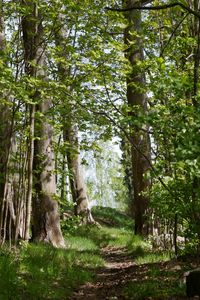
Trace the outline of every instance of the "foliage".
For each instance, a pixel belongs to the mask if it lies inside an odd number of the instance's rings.
[[[76,231],[79,226],[80,226],[81,220],[79,216],[74,216],[72,212],[72,215],[64,220],[61,220],[61,227],[63,231],[68,233],[73,234],[73,231]]]
[[[153,215],[160,229],[168,226],[168,230],[174,231],[175,218],[178,218],[177,231],[183,233],[185,237],[194,242],[199,239],[199,220],[200,204],[199,200],[200,190],[199,171],[200,167],[199,162],[199,149],[198,145],[199,137],[199,76],[195,75],[199,68],[199,62],[197,56],[197,50],[199,46],[199,41],[195,29],[197,25],[196,20],[191,14],[182,14],[178,8],[167,10],[154,10],[146,12],[142,12],[143,18],[141,33],[141,37],[145,54],[144,61],[138,63],[137,67],[145,71],[147,80],[146,89],[148,96],[148,104],[147,113],[145,114],[138,110],[136,118],[129,119],[130,122],[139,128],[149,127],[152,146],[152,163],[151,170],[146,175],[152,183],[150,190],[146,191],[146,195],[150,196],[150,211]],[[156,1],[151,5],[157,5]],[[159,1],[160,5],[164,1]]]
[[[152,144],[152,167],[145,175],[151,182],[151,188],[146,192],[150,198],[150,207],[147,213],[156,220],[162,230],[166,227],[174,232],[175,217],[178,218],[177,230],[188,239],[188,248],[199,249],[200,226],[200,152],[199,143],[200,113],[199,78],[198,74],[199,64],[199,44],[197,20],[190,14],[186,14],[177,7],[167,10],[154,10],[142,12],[142,23],[139,35],[144,53],[144,60],[135,62],[134,71],[124,55],[128,50],[124,44],[123,36],[127,23],[123,14],[106,10],[105,6],[120,5],[117,1],[67,1],[57,0],[40,1],[34,0],[42,16],[43,34],[42,46],[45,50],[47,78],[31,76],[25,70],[24,46],[22,40],[21,20],[30,13],[30,7],[26,7],[15,1],[4,1],[2,14],[5,22],[5,34],[1,28],[6,40],[5,51],[1,51],[0,70],[1,70],[0,81],[1,91],[0,108],[2,123],[0,127],[2,138],[5,131],[5,121],[13,125],[11,136],[15,143],[15,148],[9,157],[11,164],[7,170],[8,174],[1,174],[1,181],[10,176],[15,179],[14,189],[16,202],[13,207],[25,207],[26,201],[28,169],[27,162],[29,154],[30,132],[30,109],[35,103],[38,107],[44,99],[51,99],[52,103],[50,109],[45,115],[37,111],[35,117],[37,122],[36,133],[41,122],[48,120],[53,127],[57,185],[61,200],[61,205],[65,206],[70,197],[67,188],[71,174],[67,168],[66,151],[76,154],[77,150],[63,140],[63,128],[68,125],[68,120],[73,119],[78,126],[81,137],[80,149],[86,153],[84,159],[89,165],[93,162],[96,168],[96,180],[88,180],[88,186],[92,200],[109,203],[110,199],[122,207],[127,207],[125,203],[133,194],[130,166],[130,133],[148,128]],[[146,74],[146,84],[141,91],[148,94],[147,105],[147,112],[143,113],[136,104],[133,116],[126,102],[126,77],[137,71]],[[116,136],[121,138],[125,169],[115,161],[113,152],[107,141]],[[108,210],[102,218],[120,228],[132,228],[131,221]],[[78,229],[79,220],[72,218],[63,223],[63,230],[72,233]],[[57,42],[58,34],[63,29],[65,38]],[[129,188],[125,188],[122,179],[123,175]],[[162,1],[152,1],[152,5],[162,4]],[[29,61],[32,68],[37,65],[35,61]],[[3,116],[7,106],[9,118]],[[94,214],[99,218],[99,213],[94,208]],[[37,134],[33,137],[35,141],[40,139]],[[136,38],[136,32],[131,32],[132,36]],[[142,87],[135,85],[137,91]],[[107,232],[101,234],[107,238]],[[60,70],[65,70],[64,75]],[[4,153],[2,148],[0,153]]]
[[[120,161],[121,159],[121,152],[118,144],[119,142],[116,138],[110,141],[96,141],[96,138],[98,138],[98,133],[94,132],[92,136],[86,138],[87,140],[91,140],[91,149],[86,150],[84,146],[83,157],[84,165],[84,169],[86,176],[86,180],[88,191],[89,198],[93,205],[103,206],[116,208],[122,210],[127,210],[127,190],[123,182],[124,176],[124,170],[122,165]]]

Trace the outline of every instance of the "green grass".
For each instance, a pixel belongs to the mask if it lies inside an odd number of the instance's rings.
[[[134,235],[132,230],[133,224],[127,216],[112,209],[108,209],[96,208],[96,214],[108,221],[111,219],[115,227],[107,226],[79,226],[76,218],[64,223],[66,241],[67,245],[67,249],[55,249],[49,245],[39,244],[31,244],[21,243],[20,247],[11,251],[5,247],[0,249],[0,299],[5,300],[15,299],[20,300],[27,299],[31,300],[40,299],[58,300],[63,299],[69,299],[75,288],[86,282],[95,280],[95,270],[100,267],[104,266],[105,262],[101,255],[101,248],[107,246],[124,249],[129,256],[136,264],[136,268],[144,271],[136,276],[135,281],[127,283],[123,291],[124,295],[127,299],[146,299],[149,297],[158,297],[163,298],[167,295],[183,295],[185,286],[179,284],[178,279],[174,277],[174,273],[180,276],[180,272],[172,272],[168,270],[162,270],[163,262],[170,260],[170,253],[164,252],[152,252],[150,244],[146,242],[139,237]]]
[[[10,250],[4,247],[0,251],[0,299],[31,299],[67,299],[74,289],[81,284],[87,281],[92,281],[94,278],[95,269],[103,266],[105,262],[100,254],[100,248],[104,246],[111,245],[124,248],[132,236],[132,232],[124,229],[130,227],[131,221],[127,216],[112,209],[103,209],[97,208],[96,213],[103,218],[115,223],[116,228],[108,227],[103,227],[99,228],[95,226],[79,226],[79,221],[75,216],[62,224],[65,234],[67,249],[55,249],[49,245],[39,244],[30,244],[22,243],[20,248]]]
[[[92,251],[94,252],[99,250],[98,246],[90,239],[85,237],[75,236],[68,236],[67,239],[67,248],[79,251]]]
[[[184,296],[185,292],[185,290],[184,292],[185,287],[183,284],[179,284],[179,282],[176,282],[169,279],[165,281],[161,279],[154,277],[154,279],[142,280],[139,281],[141,282],[131,282],[125,287],[123,292],[125,297],[130,300],[133,299],[137,300],[142,299],[165,299],[174,296],[174,295],[179,296]]]
[[[16,291],[20,289],[23,285],[21,279],[19,275],[20,261],[17,255],[13,254],[8,248],[4,247],[0,252],[0,299],[15,299]]]
[[[97,206],[92,208],[92,213],[95,219],[96,218],[101,224],[101,222],[105,225],[112,227],[119,228],[123,228],[131,230],[133,230],[134,226],[133,219],[129,216],[123,212],[117,211],[116,209],[107,207],[106,207]]]
[[[138,300],[143,299],[169,299],[169,297],[178,297],[185,296],[186,292],[185,289],[185,285],[181,279],[182,271],[173,270],[167,269],[167,267],[162,264],[158,263],[152,263],[143,265],[143,269],[140,264],[140,266],[135,275],[137,278],[137,280],[130,281],[123,290],[123,294],[125,298],[130,299],[134,299]]]
[[[149,263],[164,262],[169,261],[171,258],[171,253],[167,252],[145,252],[141,255],[139,255],[135,258],[135,262],[138,264],[145,264]]]
[[[93,281],[93,272],[90,270],[104,265],[104,261],[100,255],[97,247],[91,240],[84,238],[75,238],[71,237],[69,240],[67,249],[55,249],[49,245],[39,244],[31,244],[24,247],[22,249],[11,252],[5,249],[0,252],[0,299],[42,299],[67,299],[74,289],[81,284],[87,281]]]
[[[96,226],[83,226],[78,228],[80,229],[73,232],[73,237],[75,240],[80,238],[85,239],[84,237],[87,236],[86,240],[90,240],[90,244],[92,242],[98,249],[105,246],[113,246],[121,248],[127,247],[127,245],[131,243],[132,239],[134,239],[134,236],[132,231],[124,229],[125,228],[116,228],[103,226],[100,228]],[[66,239],[70,238],[70,235],[66,235]]]

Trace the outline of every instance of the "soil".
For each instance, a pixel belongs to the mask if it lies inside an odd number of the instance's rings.
[[[107,247],[102,249],[102,255],[106,262],[105,266],[97,271],[95,279],[93,283],[89,282],[80,287],[75,291],[70,300],[126,300],[130,299],[124,293],[124,287],[130,282],[135,282],[137,283],[143,280],[147,277],[147,272],[149,269],[149,264],[136,265],[133,260],[128,254],[125,249],[119,249],[111,247]],[[184,262],[179,262],[175,261],[156,263],[155,266],[159,267],[160,270],[173,270],[178,276],[183,273]],[[186,297],[169,297],[164,299],[178,300],[183,299],[189,299]],[[165,300],[162,298],[154,298],[150,297],[145,299],[150,299]],[[130,298],[134,300],[134,297]]]

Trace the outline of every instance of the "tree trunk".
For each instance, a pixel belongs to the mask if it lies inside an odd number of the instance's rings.
[[[145,75],[142,70],[138,66],[138,62],[143,61],[143,48],[140,36],[141,32],[141,12],[138,10],[133,10],[125,14],[128,22],[128,26],[125,31],[125,43],[128,47],[126,55],[132,68],[132,72],[127,79],[127,100],[131,110],[130,115],[133,119],[137,119],[137,111],[145,113],[147,109],[147,99],[144,91],[145,79]],[[149,182],[144,177],[145,172],[149,169],[149,164],[141,153],[143,153],[150,159],[150,140],[148,134],[144,130],[140,130],[137,125],[130,128],[132,143],[131,150],[132,172],[132,181],[134,193],[133,194],[132,211],[135,221],[135,234],[146,235],[148,230],[148,224],[145,215],[148,205],[148,197],[143,195],[143,193],[149,185]],[[126,0],[125,4],[127,8],[134,5],[134,0]]]
[[[13,166],[11,162],[11,155],[15,150],[15,141],[13,138],[13,128],[14,124],[12,108],[10,99],[7,96],[4,90],[0,92],[0,96],[3,100],[1,101],[0,108],[0,244],[4,243],[6,239],[9,239],[11,244],[11,240],[13,237],[13,230],[12,230],[15,225],[15,213],[13,201],[14,197],[13,182],[13,177],[11,170]],[[4,32],[4,28],[3,7],[2,1],[0,1],[0,55],[3,61],[3,68],[7,68],[6,47],[6,41]]]
[[[60,219],[58,211],[58,203],[55,199],[56,191],[55,168],[54,156],[53,143],[53,129],[51,125],[45,120],[38,120],[37,127],[38,125],[37,136],[38,138],[35,142],[34,168],[35,174],[35,195],[33,205],[33,239],[37,241],[45,241],[50,243],[57,247],[64,247],[64,239],[63,239],[60,227]],[[45,100],[41,104],[37,106],[38,111],[45,116],[49,110],[51,104],[51,100]]]
[[[22,0],[22,3],[26,8],[31,7],[31,12],[30,12],[22,18],[22,25],[23,37],[24,51],[25,69],[25,73],[31,77],[36,77],[37,68],[31,64],[37,57],[37,45],[39,36],[37,35],[38,27],[38,15],[37,6],[31,3],[31,1],[26,1],[28,2]],[[25,209],[25,225],[24,236],[23,236],[25,240],[29,240],[30,236],[29,230],[30,230],[31,213],[32,203],[33,176],[33,168],[34,146],[34,137],[35,115],[35,104],[28,104],[29,112],[29,129],[28,152],[28,161],[27,166],[28,164],[27,176],[28,174],[27,183],[27,193]],[[30,97],[34,101],[35,95],[30,95]]]
[[[66,149],[67,162],[70,175],[69,182],[70,180],[70,187],[75,210],[75,215],[81,216],[83,223],[95,223],[90,210],[86,184],[84,179],[79,150],[78,131],[78,126],[75,120],[75,112],[73,100],[70,100],[66,105],[63,101],[63,105],[66,109],[66,113],[63,117],[63,136],[64,142],[66,142],[71,146]],[[58,18],[58,22],[61,29],[56,31],[55,34],[56,45],[61,49],[60,55],[65,61],[70,60],[65,50],[66,49],[67,39],[66,33],[67,31],[66,27],[64,23],[65,19],[64,19],[62,14],[59,14]],[[59,77],[60,81],[64,82],[65,78],[69,78],[71,75],[70,68],[66,67],[66,64],[60,63],[58,65]],[[70,92],[72,92],[73,88],[69,87]]]
[[[29,173],[26,212],[26,227],[25,238],[27,239],[28,235],[27,231],[30,223],[31,206],[33,173],[34,173],[34,185],[35,191],[33,200],[33,213],[32,238],[37,241],[43,241],[48,242],[57,247],[62,247],[65,245],[60,226],[60,219],[58,211],[58,204],[54,197],[56,193],[55,168],[54,164],[53,135],[53,127],[48,123],[46,115],[48,113],[51,103],[51,99],[41,99],[40,91],[38,89],[33,93],[29,95],[33,103],[30,106],[30,139],[29,144],[30,150],[28,166]],[[37,5],[30,0],[26,1],[22,0],[22,4],[29,9],[28,14],[24,16],[22,20],[23,38],[25,54],[25,70],[27,75],[45,80],[46,80],[45,65],[45,54],[43,46],[43,36],[42,19],[39,11]],[[35,111],[44,116],[42,121],[41,117],[35,120]],[[36,138],[33,146],[34,132],[34,128],[35,126]]]
[[[10,134],[11,136],[10,129],[10,111],[7,105],[3,103],[4,104],[0,104],[0,192],[1,206],[3,205],[3,201],[4,189],[6,177],[6,168],[7,164],[10,145]],[[3,58],[6,50],[5,43],[4,26],[4,22],[2,8],[2,0],[0,3],[0,53]],[[3,97],[3,95],[1,92],[1,97]]]
[[[75,215],[81,216],[83,223],[95,223],[90,210],[89,206],[89,202],[87,194],[87,190],[83,175],[83,171],[82,169],[80,156],[78,142],[78,131],[77,126],[68,123],[68,128],[69,129],[65,128],[64,133],[64,141],[69,143],[71,145],[71,149],[67,149],[66,153],[67,157],[68,166],[70,174],[70,184],[75,211]]]

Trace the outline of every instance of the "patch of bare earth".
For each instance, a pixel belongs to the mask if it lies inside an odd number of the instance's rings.
[[[144,280],[148,279],[147,273],[149,269],[149,265],[147,264],[136,265],[133,260],[128,254],[125,249],[119,249],[111,247],[107,247],[102,249],[102,255],[106,262],[106,266],[98,270],[96,275],[96,279],[94,283],[89,282],[78,288],[73,294],[70,300],[126,300],[130,299],[125,295],[123,291],[125,286],[130,282],[134,282],[138,283]],[[161,270],[173,270],[176,272],[182,273],[182,268],[181,263],[173,262],[157,263],[153,265],[157,266]],[[175,300],[188,299],[187,297],[168,297],[167,300]],[[145,298],[148,299],[165,300],[162,298],[152,298]],[[134,296],[130,298],[134,300]]]

